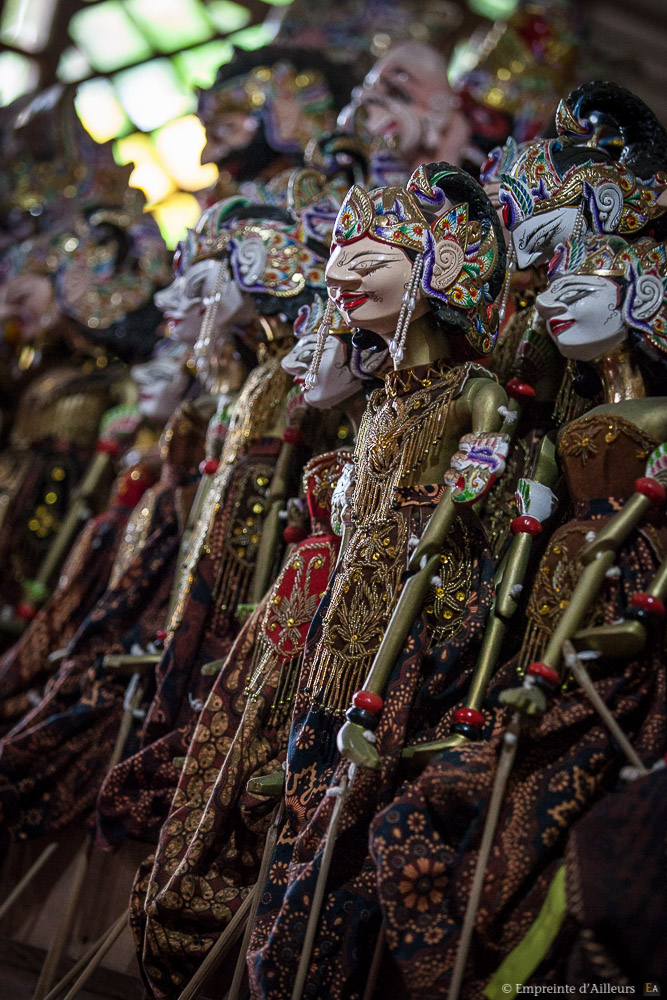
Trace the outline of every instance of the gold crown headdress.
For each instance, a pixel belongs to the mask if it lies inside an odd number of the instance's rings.
[[[499,197],[503,207],[503,218],[507,229],[511,231],[528,218],[562,207],[579,207],[586,201],[589,206],[594,224],[599,232],[603,232],[603,227],[598,217],[597,202],[593,196],[594,190],[603,184],[614,184],[620,189],[623,199],[620,217],[614,227],[620,233],[633,233],[640,229],[652,218],[663,213],[666,208],[658,204],[658,199],[667,186],[667,173],[661,171],[646,180],[638,178],[628,167],[619,162],[599,160],[599,156],[582,154],[581,162],[562,168],[558,165],[558,154],[575,144],[566,137],[541,141],[532,144],[518,156],[509,172],[500,174],[501,184]]]
[[[497,333],[498,319],[489,285],[498,268],[499,250],[495,229],[470,218],[469,204],[464,202],[445,208],[447,181],[459,179],[464,172],[443,163],[430,177],[425,166],[417,168],[404,188],[393,187],[378,189],[368,193],[356,185],[351,188],[336,220],[333,242],[338,247],[365,237],[417,253],[416,265],[421,271],[418,282],[412,282],[414,294],[420,283],[426,295],[464,313],[469,323],[468,339],[476,353],[489,354],[493,347]],[[456,273],[443,266],[443,253],[454,245],[460,249],[457,255],[459,266]]]

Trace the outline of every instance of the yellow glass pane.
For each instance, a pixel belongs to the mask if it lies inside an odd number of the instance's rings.
[[[104,142],[117,137],[128,130],[130,124],[121,107],[108,80],[98,79],[85,82],[79,86],[75,100],[75,106],[80,119],[92,138],[99,142]]]
[[[152,162],[145,162],[136,166],[131,175],[128,182],[130,186],[141,189],[144,193],[149,207],[161,202],[168,196],[174,192],[176,186],[171,178],[161,166]]]
[[[155,149],[163,167],[171,176],[182,191],[199,191],[215,183],[218,175],[218,168],[213,164],[200,164],[200,157],[205,141],[204,129],[197,116],[191,115],[173,121],[154,134]]]
[[[159,226],[166,244],[170,249],[174,249],[179,240],[184,238],[186,229],[194,227],[201,213],[201,207],[194,195],[183,192],[176,192],[168,197],[161,203],[152,207],[151,211]]]
[[[150,138],[143,133],[136,132],[115,142],[113,148],[114,158],[118,164],[134,163],[136,165],[148,162],[158,165],[160,162]]]

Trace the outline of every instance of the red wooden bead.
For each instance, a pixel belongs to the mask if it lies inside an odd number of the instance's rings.
[[[360,690],[355,693],[352,700],[355,707],[368,711],[373,716],[379,715],[382,710],[384,702],[380,696],[370,691]]]
[[[534,537],[542,532],[542,525],[538,519],[530,515],[521,515],[511,522],[511,528],[512,534],[525,533],[529,534]]]
[[[643,477],[636,480],[634,484],[634,491],[645,495],[654,507],[660,507],[665,504],[667,497],[667,492],[663,486],[655,479],[647,477]]]
[[[522,382],[519,379],[513,378],[506,383],[505,388],[508,396],[517,400],[527,400],[535,397],[535,390],[530,384]]]
[[[116,457],[119,455],[121,450],[119,445],[114,441],[106,439],[98,439],[96,446],[96,452],[101,453],[108,454],[112,457]]]
[[[283,432],[282,439],[285,443],[297,445],[304,441],[304,434],[297,428],[288,428]]]
[[[156,640],[160,642],[164,642],[167,637],[167,631],[163,629],[156,630],[155,636]]]
[[[478,711],[467,707],[463,707],[456,710],[454,714],[454,721],[458,723],[463,723],[471,726],[477,729],[483,729],[484,725],[484,716]]]
[[[658,598],[652,595],[641,592],[632,595],[629,602],[631,607],[638,608],[647,612],[657,618],[664,618],[666,613],[664,603]]]
[[[527,674],[534,677],[539,677],[552,687],[557,687],[561,681],[558,672],[543,662],[536,661],[530,664],[527,669]]]
[[[219,467],[220,462],[216,459],[207,459],[200,462],[199,469],[202,474],[212,475],[216,472]]]
[[[296,525],[288,525],[283,532],[283,538],[287,544],[296,544],[307,538],[307,533],[305,529]]]
[[[30,622],[37,615],[37,607],[29,602],[19,601],[16,606],[15,611],[18,618],[26,622]]]

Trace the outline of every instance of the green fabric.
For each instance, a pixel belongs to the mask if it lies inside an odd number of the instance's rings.
[[[526,984],[539,964],[546,956],[563,924],[566,912],[565,883],[565,866],[563,865],[555,875],[539,914],[525,936],[503,961],[484,990],[484,995],[490,1000],[507,1000],[517,995],[517,986]]]

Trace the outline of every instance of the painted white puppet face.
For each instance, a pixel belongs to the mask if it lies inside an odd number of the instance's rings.
[[[154,300],[157,307],[164,313],[170,338],[176,342],[193,345],[198,338],[206,306],[206,299],[213,295],[220,270],[223,265],[219,260],[204,260],[194,264],[182,275],[177,276],[169,286],[155,293]]]
[[[379,61],[368,74],[351,104],[340,113],[339,124],[346,126],[359,108],[363,112],[365,128],[373,135],[383,139],[401,156],[410,160],[418,151],[436,148],[439,135],[448,124],[453,106],[454,97],[447,79],[447,63],[439,53],[429,46],[419,42],[408,42],[398,46]]]
[[[177,353],[162,352],[145,363],[134,365],[131,370],[131,376],[138,389],[138,404],[140,412],[144,418],[157,423],[166,423],[181,401],[189,384],[189,379],[183,367],[184,358],[183,354]]]
[[[330,258],[326,268],[326,281],[331,297],[347,323],[351,326],[369,330],[389,339],[393,336],[400,311],[404,294],[409,285],[412,269],[412,261],[401,248],[380,243],[367,236],[355,242],[335,249]],[[421,287],[416,294],[416,306],[411,316],[415,319],[427,312],[429,307]]]
[[[222,348],[231,341],[234,328],[246,326],[255,316],[255,308],[251,296],[246,292],[241,290],[231,274],[228,260],[214,262],[219,266],[216,275],[216,292],[204,298],[204,315],[210,310],[206,322],[201,323],[198,337],[194,345],[194,353],[198,377],[204,384],[208,384],[212,378],[221,376],[227,363],[227,354]]]
[[[511,236],[518,268],[522,269],[548,262],[553,256],[557,245],[566,242],[572,234],[578,212],[577,207],[565,207],[555,209],[531,217],[520,223],[512,232]]]
[[[590,361],[610,350],[626,339],[628,331],[623,318],[620,287],[612,280],[599,275],[584,275],[570,274],[554,280],[548,289],[541,293],[536,300],[536,307],[545,320],[549,332],[560,352],[566,357],[582,361]]]
[[[304,394],[304,400],[310,406],[316,409],[326,409],[338,405],[351,397],[361,390],[361,384],[350,369],[348,348],[337,336],[328,335],[318,372],[317,384],[311,389],[307,389]],[[318,339],[317,332],[311,332],[299,338],[292,349],[281,361],[283,369],[293,376],[295,384],[302,386],[307,372],[312,361]]]

